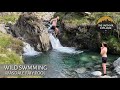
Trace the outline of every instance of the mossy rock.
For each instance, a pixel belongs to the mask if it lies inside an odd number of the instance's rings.
[[[78,15],[74,13],[70,13],[72,14],[68,14],[65,16],[64,17],[62,21],[65,25],[65,27],[67,23],[68,25],[66,26],[73,27],[78,27],[79,25],[83,25],[90,24],[89,19],[88,21],[85,15],[85,17]]]

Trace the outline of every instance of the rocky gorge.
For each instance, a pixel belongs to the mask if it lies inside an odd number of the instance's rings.
[[[20,16],[17,22],[14,26],[11,27],[11,31],[13,32],[15,37],[22,37],[25,41],[26,42],[30,43],[31,46],[35,48],[35,50],[40,51],[48,51],[50,48],[50,43],[49,38],[48,31],[43,22],[45,20],[50,20],[50,19],[53,15],[55,13],[49,13],[44,15],[41,11],[41,13],[24,13],[21,15]],[[47,16],[48,15],[50,16]]]
[[[38,51],[47,51],[51,48],[49,38],[47,27],[44,25],[47,24],[43,21],[48,21],[55,16],[60,16],[60,20],[58,23],[60,30],[62,34],[58,37],[60,41],[63,45],[64,46],[77,47],[77,49],[89,49],[95,51],[99,51],[100,49],[101,43],[102,41],[106,41],[108,44],[109,53],[116,54],[120,54],[120,44],[119,35],[120,29],[119,31],[119,26],[118,24],[118,28],[115,32],[114,30],[114,35],[107,36],[107,39],[102,36],[100,32],[97,30],[95,22],[97,21],[98,17],[95,20],[95,16],[94,13],[91,13],[87,14],[83,12],[79,13],[75,13],[73,12],[69,13],[59,12],[61,13],[49,12],[51,13],[45,12],[47,13],[42,12],[38,13],[34,12],[25,12],[21,14],[16,23],[12,26],[10,26],[11,32],[14,37],[21,37],[32,46]],[[99,15],[95,15],[97,16],[101,17]],[[100,15],[102,16],[101,13]]]
[[[58,13],[55,15],[60,15],[61,17],[61,26],[63,30],[61,31],[62,33],[63,34],[59,37],[61,42],[62,42],[64,46],[70,46],[77,47],[79,49],[88,49],[96,51],[99,51],[100,49],[101,43],[102,41],[106,41],[108,44],[108,50],[109,48],[108,52],[114,54],[120,54],[120,42],[119,35],[120,37],[119,32],[120,32],[119,25],[118,23],[117,25],[117,30],[114,31],[114,35],[106,36],[104,38],[100,32],[99,33],[96,27],[96,22],[100,17],[104,15],[104,14],[98,14],[92,13],[89,15],[90,14],[83,15],[85,14],[76,13],[72,12],[74,13]],[[106,14],[105,15],[109,14],[110,17],[110,14],[108,13],[104,13]],[[112,17],[112,14],[111,15]]]
[[[118,26],[118,30],[115,31],[114,34],[115,35],[107,36],[107,38],[102,37],[102,36],[96,29],[96,22],[99,18],[100,17],[104,15],[113,15],[110,13],[98,13],[90,12],[92,13],[78,12],[32,12],[22,12],[24,13],[19,13],[19,16],[15,23],[12,23],[8,22],[4,24],[2,23],[0,26],[0,31],[3,33],[11,35],[17,40],[23,41],[29,43],[36,51],[43,52],[47,52],[51,49],[52,49],[50,41],[49,36],[48,30],[46,26],[46,22],[43,21],[48,21],[55,16],[60,16],[60,21],[58,21],[59,26],[61,33],[58,37],[63,46],[74,47],[75,47],[79,50],[89,50],[97,52],[101,51],[100,50],[101,42],[105,40],[108,44],[108,53],[115,55],[120,55],[120,49],[119,28],[119,24]],[[104,77],[101,76],[102,67],[101,67],[100,63],[96,63],[95,65],[89,63],[84,67],[82,67],[74,69],[69,70],[69,71],[64,69],[62,72],[61,77],[66,78],[66,77],[89,78],[119,78],[120,72],[120,60],[119,58],[113,62],[111,62],[107,63],[108,76]],[[20,46],[18,45],[8,46],[13,49],[11,50],[18,51],[15,53],[19,53],[21,55],[22,52],[23,54],[23,50],[20,48],[23,47],[21,43],[17,43],[21,45]],[[1,15],[3,16],[7,14],[8,13],[2,13]],[[115,13],[118,14],[115,16],[119,16],[119,13]],[[11,14],[10,12],[9,15]]]

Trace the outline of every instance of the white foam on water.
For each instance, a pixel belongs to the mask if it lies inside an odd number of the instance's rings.
[[[23,48],[24,52],[23,55],[30,56],[34,56],[40,54],[42,52],[39,52],[35,51],[33,47],[31,47],[29,43],[23,42],[24,46]]]
[[[84,51],[76,51],[74,47],[63,47],[60,42],[58,38],[56,38],[50,33],[49,35],[51,43],[53,49],[60,52],[72,54],[70,53],[82,53]]]

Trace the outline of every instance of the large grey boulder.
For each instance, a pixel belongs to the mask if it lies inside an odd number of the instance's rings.
[[[18,20],[14,26],[11,27],[13,28],[11,28],[14,33],[14,36],[17,37],[23,37],[23,39],[33,47],[36,49],[34,50],[41,51],[48,51],[50,48],[50,43],[49,36],[47,28],[44,24],[43,22],[45,17],[46,17],[48,21],[51,17],[52,19],[52,15],[55,13],[50,14],[52,13],[44,13],[40,12],[42,13],[38,12],[40,13],[32,12],[25,12],[21,14]],[[51,15],[48,15],[49,14]]]
[[[113,62],[113,66],[115,67],[120,66],[120,56],[118,59]]]

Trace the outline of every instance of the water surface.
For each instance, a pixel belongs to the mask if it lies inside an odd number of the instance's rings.
[[[84,51],[83,53],[79,53],[75,54],[74,53],[70,54],[70,53],[59,52],[55,50],[50,50],[52,51],[49,51],[45,53],[41,53],[40,55],[36,56],[26,56],[24,61],[26,65],[27,64],[46,64],[50,67],[48,67],[48,72],[47,72],[45,77],[51,78],[55,78],[60,77],[62,70],[67,69],[69,70],[70,69],[84,67],[86,68],[86,66],[88,63],[92,63],[94,65],[92,66],[97,65],[101,65],[101,57],[99,53],[88,51]],[[108,54],[108,62],[112,62],[118,58],[120,56],[115,55],[112,55]]]

